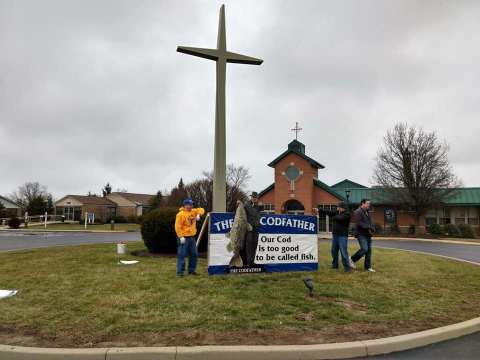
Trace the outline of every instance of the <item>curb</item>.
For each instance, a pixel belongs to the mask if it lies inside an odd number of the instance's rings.
[[[54,360],[58,359],[81,360],[220,360],[227,358],[231,360],[311,360],[344,359],[379,355],[408,350],[468,335],[480,331],[480,316],[473,319],[441,327],[409,334],[371,340],[311,345],[278,345],[204,346],[146,347],[118,348],[85,348],[81,349],[69,348],[49,348],[27,347],[8,345],[0,345],[0,360]],[[411,250],[397,249],[403,251],[408,251],[451,259],[480,266],[480,263],[434,254]]]
[[[62,230],[58,230],[40,229],[42,228],[36,229],[29,228],[27,229],[0,229],[0,232],[9,232],[32,233],[47,233],[51,232],[53,233],[57,232],[76,233],[122,233],[135,232],[139,232],[139,231],[117,230],[67,230],[69,229]]]
[[[90,360],[210,360],[222,360],[226,358],[230,360],[308,360],[341,359],[371,356],[412,349],[471,334],[480,330],[480,317],[474,319],[434,329],[403,335],[373,340],[326,344],[310,345],[298,345],[250,346],[246,345],[240,346],[151,347],[123,348],[68,349],[60,348],[40,348],[0,345],[0,360],[45,360],[49,359]]]

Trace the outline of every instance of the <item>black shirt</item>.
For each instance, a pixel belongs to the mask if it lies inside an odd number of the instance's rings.
[[[261,209],[258,205],[258,202],[255,206],[251,201],[247,201],[244,206],[245,208],[247,218],[247,222],[252,226],[254,231],[258,231],[260,227]]]
[[[348,236],[349,231],[349,227],[351,216],[349,212],[347,211],[340,213],[336,211],[331,211],[327,210],[319,209],[319,213],[332,217],[333,222],[333,226],[332,233],[335,235]]]

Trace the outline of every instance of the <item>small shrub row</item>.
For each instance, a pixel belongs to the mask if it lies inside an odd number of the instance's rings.
[[[13,229],[17,229],[19,228],[21,223],[20,219],[16,217],[13,217],[8,220],[8,224],[9,228]]]
[[[466,224],[447,224],[443,226],[438,224],[432,224],[427,227],[427,232],[433,235],[445,235],[453,237],[468,238],[474,238],[475,236],[474,232],[471,226]]]

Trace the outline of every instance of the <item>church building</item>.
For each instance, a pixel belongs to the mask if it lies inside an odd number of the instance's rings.
[[[259,193],[259,201],[263,204],[264,212],[283,214],[318,214],[317,208],[334,210],[341,201],[346,201],[354,208],[359,206],[361,199],[366,198],[371,200],[372,204],[371,212],[374,223],[383,229],[394,227],[403,232],[407,232],[415,222],[414,214],[410,211],[398,208],[395,203],[387,201],[382,189],[377,187],[368,187],[347,179],[330,186],[320,180],[319,175],[324,166],[306,154],[305,145],[296,139],[289,143],[287,149],[267,165],[274,169],[274,182],[269,186]],[[418,231],[424,231],[426,226],[430,224],[468,224],[475,228],[479,227],[480,207],[480,188],[460,188],[438,208],[429,210],[420,220]],[[319,220],[319,230],[328,232],[331,228],[331,219],[322,215]]]

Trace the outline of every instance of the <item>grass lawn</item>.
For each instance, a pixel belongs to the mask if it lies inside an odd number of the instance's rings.
[[[0,343],[20,345],[89,347],[112,346],[225,344],[300,344],[336,342],[384,337],[441,326],[480,316],[480,267],[436,257],[393,250],[374,249],[375,274],[359,271],[347,274],[329,269],[328,243],[320,246],[321,269],[313,274],[316,291],[315,298],[308,298],[302,280],[308,273],[285,273],[238,275],[209,277],[206,273],[206,260],[202,258],[199,264],[200,275],[196,277],[175,278],[175,257],[137,258],[141,263],[128,266],[118,265],[114,243],[33,250],[0,254],[0,288],[20,289],[16,297],[0,300]],[[144,248],[142,242],[130,242],[129,250]]]
[[[72,224],[70,223],[60,223],[56,224],[47,224],[47,230],[85,230],[84,224],[80,224],[76,223]],[[114,231],[140,231],[140,225],[133,223],[120,223],[115,225]],[[87,230],[111,230],[110,224],[95,224],[93,225],[87,225]],[[29,225],[27,229],[41,230],[45,229],[43,224],[36,224],[34,225]]]

